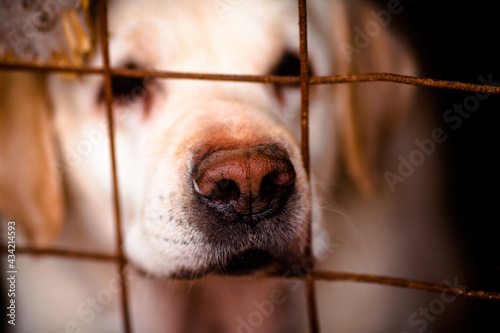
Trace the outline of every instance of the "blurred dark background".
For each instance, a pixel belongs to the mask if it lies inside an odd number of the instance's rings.
[[[447,186],[449,190],[450,212],[462,238],[466,256],[463,261],[468,272],[472,274],[472,281],[461,281],[472,289],[477,289],[500,292],[500,241],[498,208],[499,204],[498,186],[500,186],[498,148],[500,128],[500,95],[493,95],[480,102],[478,109],[455,130],[448,130],[449,138],[445,143],[444,152],[447,158]],[[462,2],[453,1],[407,0],[399,0],[404,9],[399,15],[393,15],[393,24],[409,36],[410,42],[414,47],[421,65],[422,76],[439,79],[453,80],[471,83],[480,83],[478,76],[486,78],[491,75],[493,81],[500,86],[500,54],[499,17],[495,2],[483,0]],[[462,332],[482,332],[498,330],[498,317],[500,313],[500,303],[491,301],[466,300],[468,313]],[[454,105],[462,103],[466,97],[474,93],[433,90],[431,93],[437,104],[435,117],[439,127],[446,128],[451,126],[443,121],[443,113]],[[389,0],[376,0],[375,3],[381,8],[387,8]]]

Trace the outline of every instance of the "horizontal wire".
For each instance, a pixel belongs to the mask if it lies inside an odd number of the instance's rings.
[[[390,277],[384,276],[364,274],[322,271],[316,271],[313,273],[315,280],[322,280],[331,282],[336,281],[351,282],[370,283],[402,288],[419,290],[438,293],[453,294],[461,297],[479,299],[500,301],[500,292],[472,291],[468,290],[465,288],[451,287],[444,285],[431,283],[415,280]]]
[[[38,256],[47,256],[64,257],[80,259],[84,259],[100,261],[117,261],[121,259],[118,255],[112,254],[93,252],[87,252],[75,250],[59,249],[53,248],[49,248],[41,249],[43,248],[20,247],[16,247],[16,254],[22,254]]]
[[[321,76],[311,77],[311,84],[351,83],[364,82],[375,82],[379,81],[386,82],[391,82],[416,86],[434,88],[483,93],[496,94],[500,94],[500,86],[495,86],[469,83],[465,83],[457,81],[438,80],[429,78],[424,78],[397,74],[376,72],[378,73],[371,73],[349,74],[341,75]]]
[[[47,64],[41,65],[30,63],[21,63],[23,62],[15,63],[10,63],[0,62],[0,70],[19,70],[23,71],[46,72],[74,73],[77,74],[104,74],[104,70],[103,68],[83,66],[63,66],[53,65]]]
[[[136,69],[114,68],[110,68],[110,75],[115,76],[140,77],[152,77],[178,79],[194,79],[203,80],[226,81],[265,83],[294,84],[296,85],[300,84],[300,77],[291,76],[287,77],[271,75],[253,75],[231,74],[201,73],[179,72],[155,70]],[[104,68],[95,67],[44,65],[43,66],[26,63],[17,63],[13,64],[0,62],[0,70],[22,70],[46,72],[56,72],[82,74],[105,74]]]
[[[368,283],[419,290],[438,293],[454,294],[466,298],[500,301],[500,292],[490,292],[478,290],[471,291],[464,288],[451,288],[445,285],[437,284],[414,280],[375,275],[352,273],[324,271],[315,271],[310,274],[316,280],[332,282],[349,282]],[[16,247],[16,253],[21,254],[38,256],[39,255],[88,260],[115,262],[123,259],[126,263],[126,258],[121,258],[117,255],[101,253],[85,252],[73,250],[59,249],[41,249],[26,247]],[[306,276],[280,275],[271,273],[263,277],[278,277],[283,279],[304,278]]]
[[[310,85],[349,83],[374,82],[389,82],[424,87],[491,94],[500,95],[500,87],[496,86],[426,78],[398,74],[378,72],[372,73],[344,74],[325,76],[311,76],[309,80]],[[300,84],[300,76],[253,75],[228,74],[196,73],[153,70],[111,68],[109,73],[113,76],[142,77],[152,77],[176,79],[187,79],[242,82],[265,83],[291,85],[296,85]],[[23,70],[47,72],[56,72],[82,74],[105,74],[104,68],[94,67],[61,66],[51,65],[40,65],[24,63],[0,63],[0,70]]]

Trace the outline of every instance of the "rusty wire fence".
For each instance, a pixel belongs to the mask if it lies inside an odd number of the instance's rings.
[[[49,72],[87,74],[97,74],[103,76],[107,116],[108,120],[115,220],[115,227],[117,231],[117,244],[115,254],[88,252],[54,248],[42,249],[26,247],[16,249],[16,254],[29,255],[38,255],[70,258],[76,260],[89,260],[114,263],[118,264],[121,287],[120,298],[123,332],[132,332],[131,318],[126,280],[127,260],[123,252],[123,235],[117,175],[117,166],[115,150],[112,77],[153,77],[173,79],[188,79],[222,81],[252,82],[265,84],[300,85],[301,97],[300,121],[301,125],[301,147],[304,165],[308,175],[310,171],[309,148],[309,91],[311,85],[334,84],[346,84],[358,82],[369,82],[382,81],[424,87],[500,95],[500,87],[408,76],[389,73],[368,73],[322,76],[311,76],[308,70],[307,21],[306,0],[298,0],[301,76],[244,75],[193,73],[151,70],[112,68],[110,64],[108,41],[107,2],[102,0],[99,6],[99,24],[98,35],[103,56],[103,67],[40,65],[25,63],[0,63],[0,70],[18,70],[38,72]],[[464,298],[490,300],[500,303],[500,293],[462,288],[451,288],[445,285],[392,277],[308,269],[303,277],[306,293],[309,332],[319,332],[319,322],[316,302],[315,281],[345,281],[383,285],[436,293],[453,294]],[[306,252],[308,258],[312,258],[311,227],[309,222],[308,233],[309,237]]]

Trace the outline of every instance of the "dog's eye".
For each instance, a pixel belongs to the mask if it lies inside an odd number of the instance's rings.
[[[145,90],[144,82],[144,78],[130,77],[123,76],[125,77],[112,77],[112,88],[114,99],[120,101],[128,101],[140,97],[144,94]]]
[[[272,75],[283,76],[300,76],[300,59],[298,55],[290,51],[286,51],[282,56],[279,61],[275,66],[272,72]],[[310,77],[312,74],[312,69],[310,65],[308,69]]]
[[[147,92],[145,81],[144,77],[120,76],[115,76],[111,78],[111,83],[114,101],[120,103],[124,103],[133,102],[137,99],[144,98]],[[99,95],[99,101],[104,101],[105,97],[104,88],[102,88]],[[134,69],[138,67],[130,63],[129,65],[125,66],[126,69]]]
[[[274,67],[270,74],[280,76],[300,76],[301,65],[300,60],[298,54],[290,51],[284,52],[279,61]],[[289,85],[285,85],[275,84],[274,87],[274,92],[280,104],[286,107],[290,107],[290,104],[294,104],[298,93],[297,88],[301,85],[297,84]],[[308,70],[311,77],[313,72],[310,64]]]
[[[282,76],[300,76],[300,60],[298,56],[290,52],[285,52],[277,64],[272,72],[273,75]]]

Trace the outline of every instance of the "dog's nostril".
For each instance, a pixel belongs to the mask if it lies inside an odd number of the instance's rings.
[[[207,179],[194,179],[193,184],[195,191],[202,196],[208,199],[215,200],[232,200],[237,199],[240,195],[240,191],[238,185],[233,181],[229,179],[224,179],[217,181],[213,181],[209,178]]]
[[[286,172],[275,172],[265,176],[262,180],[261,187],[261,191],[267,189],[269,189],[277,187],[286,187],[293,184],[295,180],[295,173],[288,172],[284,171]]]
[[[256,215],[263,214],[267,217],[279,213],[286,203],[294,188],[295,178],[295,171],[286,151],[274,146],[256,146],[254,147],[216,151],[203,158],[194,169],[193,176],[194,189],[204,200],[202,204],[211,208],[220,213],[234,213],[247,216],[252,215],[251,219],[253,224],[257,220]]]
[[[240,191],[238,185],[233,181],[228,179],[224,179],[222,180],[217,182],[216,186],[215,191],[212,196],[213,199],[218,200],[223,200],[227,201],[236,200],[240,195]]]

